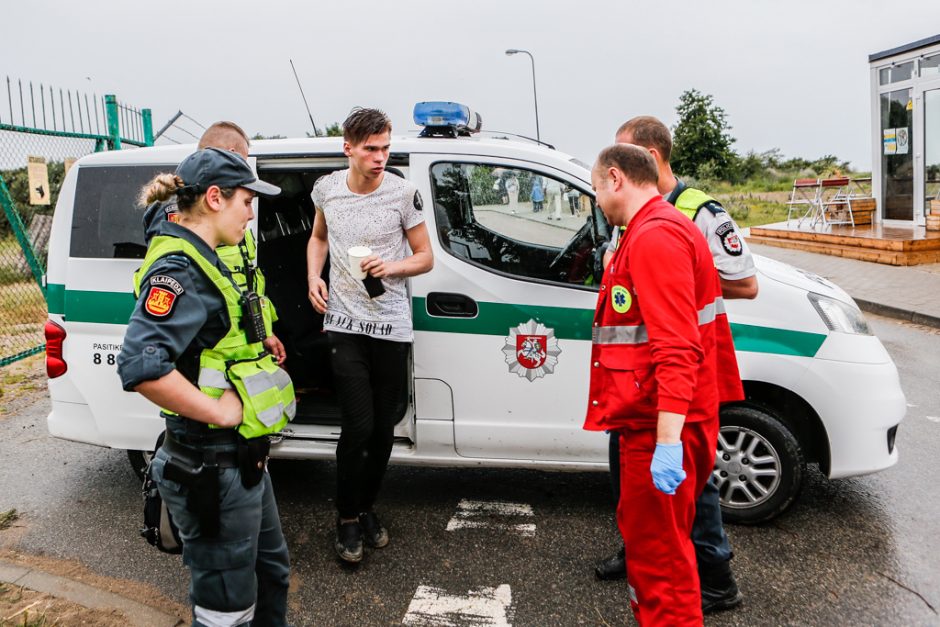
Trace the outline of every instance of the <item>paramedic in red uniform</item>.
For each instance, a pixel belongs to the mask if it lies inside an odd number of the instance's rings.
[[[711,473],[717,443],[719,390],[717,376],[716,325],[726,324],[719,280],[707,242],[695,224],[664,201],[657,188],[657,165],[648,150],[629,144],[617,144],[601,152],[591,174],[598,204],[611,224],[627,228],[602,281],[594,321],[589,405],[584,428],[591,430],[618,430],[621,435],[621,503],[616,518],[625,542],[631,606],[640,625],[702,625],[703,619],[695,552],[690,536],[695,513],[695,501]]]

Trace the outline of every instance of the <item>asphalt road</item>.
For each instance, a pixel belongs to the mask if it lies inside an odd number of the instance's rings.
[[[331,553],[334,468],[330,462],[276,462],[271,465],[293,565],[291,619],[298,625],[467,624],[561,625],[630,623],[625,584],[595,582],[592,562],[617,547],[607,481],[603,474],[484,470],[390,469],[380,511],[391,533],[391,545],[369,554],[358,569],[341,568]],[[940,331],[873,317],[873,326],[898,364],[910,408],[898,434],[900,464],[876,475],[832,482],[811,471],[803,494],[790,511],[766,526],[727,528],[736,554],[734,568],[747,601],[740,609],[707,618],[708,625],[757,625],[940,624],[940,491],[935,482],[940,473],[940,397],[937,392]],[[45,431],[46,399],[0,421],[0,512],[16,507],[25,529],[0,533],[0,541],[22,551],[79,560],[96,573],[150,583],[184,604],[188,579],[178,557],[161,554],[137,537],[141,506],[139,487],[122,452],[51,439]],[[478,619],[434,624],[431,614],[444,605],[476,613]]]

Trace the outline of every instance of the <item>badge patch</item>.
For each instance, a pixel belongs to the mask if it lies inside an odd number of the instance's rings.
[[[147,313],[155,317],[162,318],[168,316],[172,310],[177,295],[171,291],[160,287],[152,286],[145,303],[144,308]]]
[[[416,190],[413,198],[413,202],[414,208],[418,211],[423,211],[423,201],[421,197],[420,192]]]
[[[720,239],[722,246],[729,255],[734,256],[740,256],[743,252],[743,246],[739,236],[735,230],[732,222],[728,221],[720,225],[715,232]]]
[[[632,305],[632,297],[629,291],[624,286],[616,285],[611,289],[611,305],[615,312],[619,314],[624,314],[628,312]]]
[[[144,307],[145,312],[155,317],[162,318],[167,317],[171,312],[176,299],[180,295],[184,293],[184,289],[181,284],[177,280],[170,276],[164,275],[156,275],[149,278],[150,289]]]
[[[531,381],[552,373],[558,362],[558,356],[561,352],[553,329],[549,329],[540,323],[530,320],[511,329],[502,350],[510,372]]]

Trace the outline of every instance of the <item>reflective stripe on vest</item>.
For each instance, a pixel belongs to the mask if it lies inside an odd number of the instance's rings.
[[[694,188],[685,188],[680,194],[674,204],[682,213],[691,219],[694,219],[699,209],[704,205],[710,202],[716,202],[714,198],[702,191]]]
[[[217,399],[228,389],[233,389],[238,393],[243,405],[243,420],[238,432],[248,439],[280,431],[297,412],[293,386],[288,374],[276,365],[273,356],[266,353],[261,343],[249,344],[240,324],[242,315],[241,302],[242,293],[231,277],[225,275],[190,243],[178,237],[158,236],[152,239],[142,266],[134,275],[135,295],[140,293],[140,283],[157,260],[168,255],[181,254],[193,261],[220,292],[224,298],[229,319],[229,328],[226,334],[214,347],[201,350],[199,361],[200,368],[196,384],[204,394]],[[164,409],[169,415],[174,413]]]
[[[649,341],[646,325],[595,326],[592,330],[592,343],[598,345],[616,345],[620,344],[633,345],[644,344]],[[698,311],[698,325],[702,326],[715,321],[717,315],[726,313],[723,298],[719,297]]]

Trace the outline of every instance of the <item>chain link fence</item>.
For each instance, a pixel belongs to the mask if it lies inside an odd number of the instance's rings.
[[[113,95],[100,98],[6,79],[6,100],[0,100],[0,368],[44,349],[44,327],[47,311],[42,279],[45,270],[53,213],[65,175],[75,160],[93,152],[132,146],[153,145],[150,110],[139,110],[120,104]],[[0,82],[0,99],[4,85]]]

